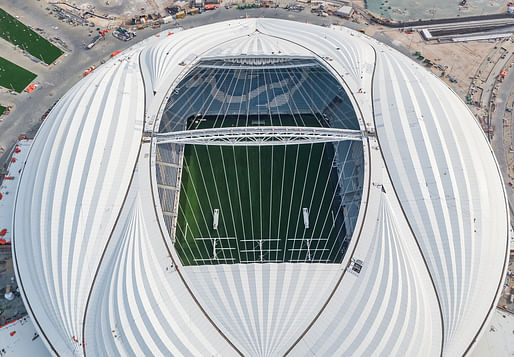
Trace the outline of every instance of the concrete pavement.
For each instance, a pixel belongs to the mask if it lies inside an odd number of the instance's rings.
[[[510,59],[510,55],[511,51],[514,47],[511,41],[504,41],[501,46],[508,50],[504,53],[507,55],[503,58],[498,58],[494,63],[492,58],[490,63],[493,63],[492,69],[490,71],[488,76],[484,82],[480,85],[483,89],[481,100],[481,106],[487,106],[492,99],[491,97],[493,92],[495,82],[498,76],[501,71],[508,63]]]
[[[504,120],[506,113],[507,115],[506,108],[507,102],[514,89],[514,70],[510,70],[507,75],[499,86],[495,101],[496,103],[496,110],[491,115],[492,122],[495,128],[494,135],[492,139],[491,144],[502,173],[505,184],[510,206],[512,214],[514,207],[514,189],[508,184],[512,180],[509,175],[509,166],[507,160],[506,150],[504,141]]]

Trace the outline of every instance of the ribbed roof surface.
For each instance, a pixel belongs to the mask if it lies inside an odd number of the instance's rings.
[[[14,218],[15,250],[18,272],[22,282],[27,278],[31,283],[23,284],[24,292],[31,310],[36,311],[35,320],[56,350],[63,352],[77,349],[72,339],[82,340],[82,332],[84,312],[93,278],[123,202],[129,184],[137,153],[143,125],[144,92],[137,56],[125,57],[120,61],[111,61],[74,87],[59,101],[38,133],[25,166],[18,192]]]
[[[15,204],[13,236],[17,276],[28,310],[48,347],[58,355],[256,355],[407,355],[452,356],[465,354],[485,325],[501,286],[508,249],[509,218],[502,182],[493,154],[478,124],[461,100],[439,79],[397,52],[361,34],[340,27],[328,28],[280,20],[247,19],[214,24],[147,39],[101,66],[69,91],[56,105],[37,134],[22,174]],[[246,55],[314,56],[341,81],[354,106],[362,130],[377,131],[362,142],[365,160],[364,192],[353,238],[341,264],[272,263],[182,267],[166,228],[157,193],[155,173],[155,143],[141,139],[144,131],[151,132],[173,90],[199,58]],[[363,266],[359,273],[352,269],[355,262]]]

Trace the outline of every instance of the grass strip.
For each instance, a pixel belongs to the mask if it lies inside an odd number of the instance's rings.
[[[33,56],[41,60],[47,64],[53,63],[56,59],[62,55],[63,51],[38,34],[2,9],[0,7],[0,36],[13,44],[18,46],[29,53]]]
[[[2,57],[0,57],[0,86],[4,87],[8,89],[13,90],[19,93],[23,91],[37,76],[37,75],[9,61]]]

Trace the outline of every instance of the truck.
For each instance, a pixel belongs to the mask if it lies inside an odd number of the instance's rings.
[[[163,24],[165,24],[172,23],[173,21],[173,16],[165,16],[167,17],[163,17],[161,20]]]
[[[87,49],[90,49],[94,47],[103,37],[101,35],[97,35],[95,36],[94,36],[90,43],[87,45]]]
[[[97,68],[93,65],[91,66],[86,70],[84,71],[83,76],[84,77],[85,77],[91,73],[92,71],[96,69]]]
[[[117,38],[118,39],[125,41],[128,41],[135,37],[135,33],[127,30],[121,27],[118,27],[117,29],[112,32],[113,36]]]

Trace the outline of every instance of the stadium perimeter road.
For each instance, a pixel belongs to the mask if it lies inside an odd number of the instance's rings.
[[[42,28],[46,33],[46,37],[60,37],[68,46],[70,50],[52,65],[48,67],[41,65],[36,81],[41,86],[30,94],[24,92],[15,96],[8,94],[5,89],[0,95],[0,102],[15,105],[14,109],[0,124],[0,147],[6,147],[6,152],[0,158],[0,168],[5,161],[10,150],[20,134],[25,134],[31,138],[39,128],[41,116],[82,77],[82,73],[91,65],[99,65],[102,59],[107,59],[112,52],[130,47],[134,43],[161,31],[178,26],[189,28],[220,21],[248,17],[263,17],[280,18],[305,22],[321,25],[335,23],[342,24],[356,30],[364,27],[360,24],[346,21],[336,17],[322,17],[311,13],[309,7],[300,12],[289,11],[279,8],[274,9],[266,8],[238,10],[234,8],[226,9],[224,7],[198,15],[187,17],[174,24],[167,25],[157,29],[138,30],[136,40],[125,42],[116,39],[110,34],[106,35],[105,41],[101,41],[91,50],[84,49],[84,45],[90,42],[92,37],[88,36],[90,28],[79,26],[75,27],[62,22],[45,10],[45,4],[39,2],[29,5],[24,2],[9,2],[5,0],[0,0],[0,6],[15,16],[20,16],[20,20],[27,25]]]
[[[499,88],[496,98],[497,105],[495,110],[492,114],[492,122],[496,129],[491,144],[501,170],[505,185],[511,211],[514,215],[514,188],[508,184],[511,180],[509,173],[509,168],[507,163],[505,150],[503,125],[504,117],[507,114],[506,109],[508,100],[514,89],[514,70],[510,70],[504,80],[499,87]]]

